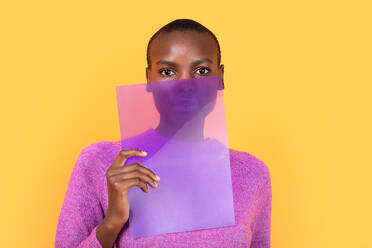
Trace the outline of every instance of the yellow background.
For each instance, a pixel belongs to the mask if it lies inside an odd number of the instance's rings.
[[[230,147],[251,153],[264,161],[270,169],[273,195],[272,222],[272,248],[355,247],[371,247],[372,241],[371,229],[372,209],[371,149],[372,103],[371,5],[366,1],[162,1],[91,1],[2,1],[0,8],[1,38],[0,42],[1,122],[1,216],[0,238],[2,247],[53,247],[57,220],[72,168],[81,149],[94,142],[120,139],[115,85],[145,83],[146,45],[152,34],[166,23],[178,18],[190,18],[200,22],[215,33],[220,42],[225,73],[225,101],[229,142]]]

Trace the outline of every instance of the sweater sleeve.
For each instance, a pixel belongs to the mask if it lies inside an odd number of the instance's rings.
[[[254,227],[252,235],[252,239],[250,248],[270,248],[270,239],[271,219],[272,199],[272,195],[270,174],[267,166],[263,163],[263,176],[262,181],[263,183],[259,195],[257,213],[254,219]]]
[[[58,221],[55,239],[55,248],[103,248],[96,237],[96,229],[104,217],[104,214],[96,192],[94,187],[100,178],[101,174],[98,168],[96,154],[97,148],[95,144],[93,144],[86,147],[80,152],[70,177]]]

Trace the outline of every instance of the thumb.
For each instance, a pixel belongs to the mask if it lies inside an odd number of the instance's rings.
[[[111,166],[111,168],[116,167],[114,168],[122,167],[124,166],[125,162],[129,157],[134,156],[139,156],[143,157],[147,156],[147,154],[146,152],[139,149],[127,149],[125,150],[121,150]]]

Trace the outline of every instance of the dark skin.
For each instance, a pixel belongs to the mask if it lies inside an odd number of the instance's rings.
[[[150,56],[151,69],[147,66],[146,71],[147,82],[154,82],[192,78],[199,78],[211,76],[223,76],[224,65],[218,65],[218,52],[216,44],[211,36],[207,33],[202,33],[194,31],[176,31],[169,34],[161,34],[151,43]],[[202,140],[203,136],[204,118],[193,118],[193,124],[185,125],[177,123],[168,116],[162,114],[162,106],[157,106],[160,116],[160,120],[159,124],[155,130],[164,136],[169,138],[176,139],[175,134],[183,137],[183,141],[186,136],[188,140]],[[205,100],[211,100],[205,95],[201,95],[195,92],[192,93],[192,89],[183,88],[181,89],[170,91],[158,89],[153,91],[155,102],[165,103],[172,106],[179,91],[183,90],[186,95],[189,90],[188,96],[196,102],[197,108],[201,108],[205,104]],[[172,108],[167,108],[166,112],[171,112]],[[211,90],[207,90],[204,94],[208,94]]]
[[[218,56],[216,44],[212,38],[208,33],[202,33],[194,31],[172,31],[174,32],[159,35],[151,44],[150,54],[151,68],[146,68],[147,83],[168,80],[177,80],[189,78],[196,78],[208,76],[221,76],[223,79],[224,65],[218,65]],[[124,166],[126,160],[132,156],[147,156],[138,149],[130,149],[126,150],[121,150],[113,163],[108,169],[106,173],[106,177],[108,190],[108,209],[106,215],[98,227],[96,235],[103,248],[111,248],[124,224],[128,221],[130,205],[127,196],[127,189],[134,187],[140,187],[144,192],[149,193],[147,183],[154,188],[158,187],[155,181],[160,181],[156,174],[151,170],[137,163]],[[177,130],[168,123],[161,121],[157,127],[156,131],[168,137]],[[199,132],[194,132],[197,139],[204,135],[201,128]],[[170,134],[168,130],[173,130]]]

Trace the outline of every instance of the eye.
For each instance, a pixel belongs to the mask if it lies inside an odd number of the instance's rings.
[[[162,70],[164,69],[158,71],[164,76],[170,76],[170,72],[171,73],[175,74],[174,73],[172,70],[168,69],[166,69]],[[166,74],[163,73],[164,71],[165,73]]]
[[[203,75],[208,73],[209,71],[209,69],[205,67],[200,67],[202,68],[199,68],[196,70],[202,72],[197,74],[199,74]]]

